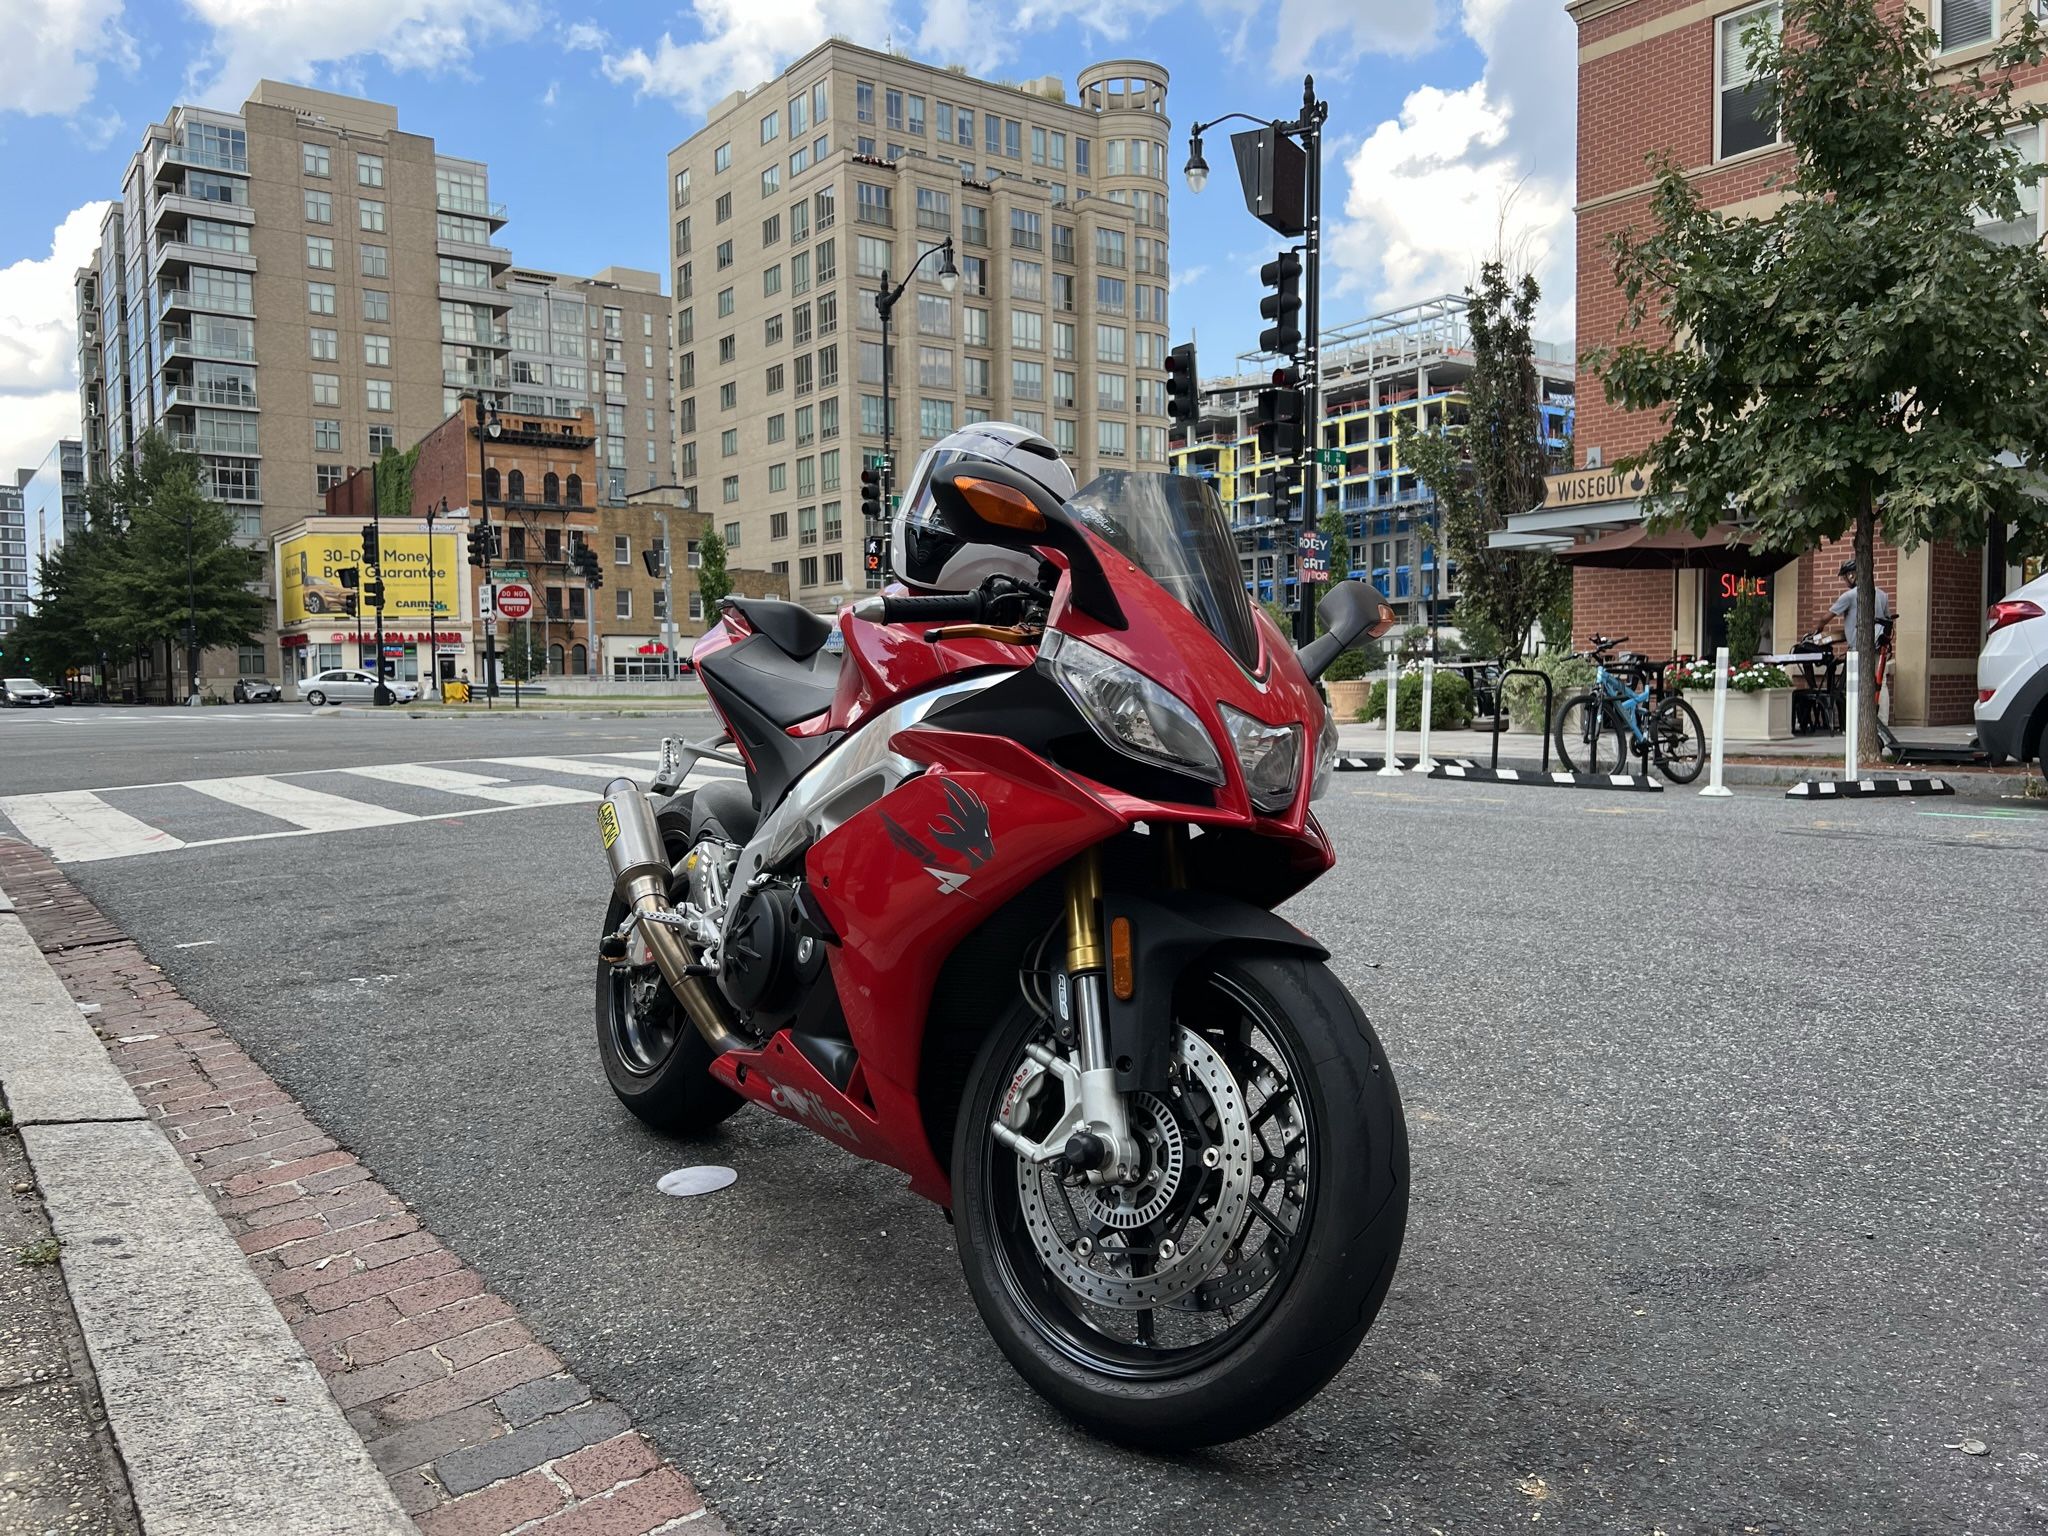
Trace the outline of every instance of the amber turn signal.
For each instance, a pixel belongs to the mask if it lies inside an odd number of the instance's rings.
[[[974,512],[989,524],[1030,533],[1043,533],[1047,526],[1044,516],[1025,493],[1012,487],[972,477],[960,477],[954,483]]]
[[[1366,631],[1370,638],[1378,639],[1389,631],[1397,621],[1397,615],[1390,605],[1382,602],[1379,607],[1379,615],[1377,621]]]
[[[1112,921],[1110,936],[1110,980],[1112,993],[1120,1001],[1128,1001],[1132,998],[1135,986],[1133,960],[1132,928],[1128,918],[1118,917]]]

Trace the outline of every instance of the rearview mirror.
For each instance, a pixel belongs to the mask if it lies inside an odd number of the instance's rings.
[[[1365,638],[1378,638],[1393,627],[1397,616],[1377,589],[1369,583],[1349,578],[1333,584],[1316,609],[1327,632],[1300,649],[1299,659],[1311,682],[1320,678],[1338,656]]]
[[[1056,497],[1023,473],[992,461],[960,458],[932,473],[930,486],[940,520],[950,533],[966,542],[1024,550],[1055,549],[1067,556],[1073,602],[1081,611],[1115,629],[1127,628],[1127,621],[1090,542]]]

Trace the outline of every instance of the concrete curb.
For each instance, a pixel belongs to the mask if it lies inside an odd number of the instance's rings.
[[[146,1534],[160,1536],[401,1536],[412,1526],[325,1386],[176,1151],[122,1080],[17,915],[0,918],[0,1069],[54,1233],[63,1245],[61,1268]]]

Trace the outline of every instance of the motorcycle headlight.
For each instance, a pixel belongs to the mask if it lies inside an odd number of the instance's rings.
[[[1328,791],[1338,755],[1338,733],[1336,721],[1329,704],[1325,701],[1323,722],[1318,737],[1315,767],[1311,790],[1311,801],[1319,799]]]
[[[1301,752],[1301,728],[1298,724],[1270,725],[1225,704],[1218,707],[1253,803],[1259,809],[1269,812],[1283,810],[1291,803],[1298,780]]]
[[[1040,651],[1040,663],[1060,685],[1092,728],[1111,748],[1141,760],[1162,765],[1215,785],[1225,781],[1221,760],[1205,728],[1190,707],[1152,679],[1086,643],[1055,631],[1046,637]]]

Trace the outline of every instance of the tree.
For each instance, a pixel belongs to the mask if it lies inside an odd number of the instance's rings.
[[[735,589],[727,569],[727,548],[721,534],[708,528],[700,541],[699,551],[698,588],[702,597],[705,619],[711,621],[717,610],[718,603]]]
[[[1540,504],[1550,464],[1538,411],[1540,391],[1534,360],[1532,320],[1541,289],[1532,276],[1512,279],[1503,259],[1483,263],[1477,288],[1467,288],[1467,319],[1473,343],[1469,425],[1425,432],[1404,416],[1401,423],[1401,455],[1436,499],[1443,549],[1459,573],[1458,623],[1501,638],[1518,653],[1535,621],[1569,609],[1570,570],[1545,551],[1490,549],[1487,536],[1506,527],[1506,519]]]
[[[1613,271],[1626,300],[1623,344],[1587,357],[1615,405],[1664,413],[1664,435],[1617,469],[1646,468],[1656,521],[1704,532],[1733,515],[1750,527],[1758,547],[1794,555],[1851,532],[1857,561],[1857,650],[1874,655],[1876,532],[1903,549],[1941,537],[1975,545],[2011,525],[2016,553],[2048,545],[2048,520],[2027,491],[2048,454],[2048,355],[2041,346],[2048,271],[2029,224],[2009,242],[1982,223],[2019,225],[2019,181],[2041,176],[2004,138],[2009,129],[2041,120],[2048,107],[2014,108],[2007,71],[2042,60],[2045,36],[2031,8],[2018,8],[2006,40],[1972,69],[1937,68],[1937,38],[1918,9],[1869,0],[1783,0],[1781,32],[1759,21],[1744,33],[1750,71],[1772,88],[1779,131],[1793,152],[1787,200],[1765,217],[1729,219],[1703,206],[1683,171],[1668,159],[1659,163],[1647,226],[1614,239]],[[1876,756],[1875,667],[1864,666],[1859,756]]]
[[[503,646],[502,677],[509,682],[525,683],[546,672],[547,648],[543,637],[528,619],[507,624]]]

